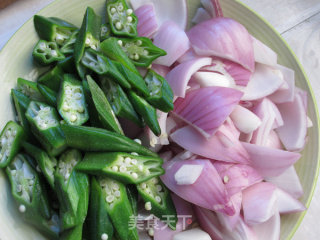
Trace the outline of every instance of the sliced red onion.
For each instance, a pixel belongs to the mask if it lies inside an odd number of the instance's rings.
[[[299,201],[288,193],[284,191],[279,188],[277,188],[275,194],[276,192],[278,208],[280,214],[284,214],[300,212],[306,210],[306,207]]]
[[[224,231],[224,240],[260,240],[256,235],[251,227],[246,224],[242,217],[241,217],[238,222],[237,226],[236,227],[233,231]]]
[[[173,192],[179,196],[187,201],[202,207],[216,211],[222,212],[232,216],[236,212],[229,198],[225,187],[221,180],[220,176],[212,164],[209,160],[189,160],[187,161],[179,160],[177,161],[171,161],[164,164],[163,167],[165,170],[165,174],[161,176],[161,178],[165,185]],[[201,174],[195,183],[191,185],[179,185],[176,183],[174,175],[184,164],[199,166],[204,166]]]
[[[216,162],[212,163],[218,172],[222,180],[225,185],[228,192],[230,196],[232,196],[239,193],[240,192],[244,189],[254,184],[262,181],[263,179],[261,175],[254,169],[248,165],[242,164],[233,164],[216,161]]]
[[[177,25],[173,21],[168,21],[163,23],[154,38],[154,45],[166,51],[167,55],[158,58],[153,62],[156,64],[160,64],[166,66],[170,66],[187,51],[190,47],[189,39],[184,31]]]
[[[231,112],[230,117],[237,128],[242,132],[248,134],[254,131],[261,125],[261,121],[259,117],[252,112],[246,108],[242,107],[241,105],[237,105],[234,109],[232,113]]]
[[[253,72],[255,67],[254,64],[254,53],[252,39],[245,27],[233,19],[228,18],[218,17],[198,24],[189,30],[188,35],[192,46],[196,53],[201,56],[212,56],[219,57],[230,60],[239,64]]]
[[[275,177],[270,177],[266,178],[267,181],[272,183],[278,187],[278,188],[282,189],[297,199],[301,197],[303,194],[303,189],[299,178],[294,167],[295,166],[291,166],[280,175]]]
[[[266,147],[279,149],[283,149],[283,146],[279,137],[278,138],[278,134],[273,130],[271,130],[268,137],[267,138],[265,145]]]
[[[188,83],[192,75],[204,66],[212,64],[211,63],[212,59],[210,58],[198,58],[198,59],[187,61],[180,64],[174,68],[167,74],[166,78],[170,85],[173,91],[175,96],[180,97],[185,97],[185,95]]]
[[[185,98],[179,98],[175,101],[174,105],[174,109],[173,113],[178,117],[197,129],[197,130],[207,138],[209,138],[214,134],[227,118],[239,102],[243,94],[243,93],[237,90],[231,88],[221,87],[207,87],[191,91],[186,94]]]
[[[283,76],[286,86],[286,88],[280,88],[275,92],[268,97],[271,100],[275,103],[279,104],[280,103],[291,102],[294,100],[295,84],[295,74],[293,70],[283,66],[279,65],[277,65],[276,68],[280,70],[282,72]]]
[[[203,166],[199,165],[184,164],[178,169],[174,176],[175,180],[178,185],[191,185],[195,183],[201,174],[203,169]]]
[[[205,87],[219,86],[222,87],[230,87],[234,86],[234,84],[232,80],[226,76],[222,74],[214,72],[199,71],[193,75],[193,79],[198,83],[199,83],[202,88]]]
[[[252,225],[256,225],[267,221],[271,217],[278,211],[277,206],[277,197],[275,193],[276,188],[273,184],[265,182],[261,182],[251,186],[247,188],[243,191],[242,202],[244,219],[247,224]]]
[[[270,148],[253,144],[242,142],[242,144],[247,151],[250,157],[250,165],[256,170],[264,177],[271,177],[278,176],[295,163],[301,156],[299,153],[291,152],[278,149]]]
[[[185,231],[179,233],[175,235],[174,236],[172,240],[195,240],[193,239],[202,240],[212,240],[208,233],[205,232],[199,228],[192,228],[192,229]]]
[[[174,154],[170,151],[166,151],[166,152],[159,153],[159,157],[163,159],[164,162],[166,162],[172,159],[173,155]]]
[[[135,15],[137,16],[138,20],[137,30],[139,36],[151,38],[153,35],[158,29],[159,28],[155,14],[155,11],[153,3],[149,3],[151,4],[146,4],[141,6],[135,10]]]
[[[223,124],[216,133],[215,135],[208,139],[204,137],[196,130],[193,127],[189,126],[184,127],[176,131],[172,134],[170,136],[172,140],[185,149],[193,153],[207,158],[212,159],[228,162],[239,163],[248,163],[249,159],[248,154],[239,141],[234,135],[232,131],[225,126]]]
[[[280,238],[280,215],[277,211],[269,220],[260,224],[252,226],[252,228],[257,237],[258,240],[279,240]]]
[[[152,64],[152,68],[155,72],[163,77],[167,77],[165,76],[170,72],[170,68],[166,66],[157,64]]]
[[[178,63],[182,63],[187,61],[194,60],[200,57],[197,55],[196,54],[191,47],[190,49],[177,60]]]
[[[259,40],[253,37],[254,57],[256,62],[259,63],[271,66],[272,67],[278,66],[277,65],[277,55],[274,51]]]
[[[260,64],[256,64],[256,68],[247,86],[244,90],[244,95],[242,99],[243,100],[248,100],[250,101],[260,99],[269,95],[275,92],[283,83],[283,76],[280,70],[275,69],[266,65]]]
[[[224,123],[224,126],[232,133],[235,138],[235,139],[239,139],[240,135],[240,132],[236,127],[230,117],[228,117]]]
[[[200,23],[204,21],[206,21],[212,18],[210,14],[203,8],[198,8],[194,16],[191,21],[192,23],[196,24]]]
[[[160,0],[162,1],[156,0],[130,0],[133,9],[135,10],[142,6],[143,5],[149,4],[153,4],[154,6],[155,11],[158,25],[161,26],[167,21],[169,20],[175,22],[181,29],[185,29],[187,25],[187,5],[185,0],[174,0],[176,1],[168,0]]]
[[[300,151],[304,147],[307,131],[307,116],[306,107],[304,101],[305,95],[306,97],[306,92],[297,92],[296,90],[294,101],[280,104],[278,106],[284,122],[283,126],[276,129],[277,132],[283,144],[287,150],[292,151]]]

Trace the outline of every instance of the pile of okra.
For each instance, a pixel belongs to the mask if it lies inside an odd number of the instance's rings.
[[[142,145],[139,140],[133,140],[125,136],[117,118],[126,118],[142,128],[146,125],[157,135],[161,133],[156,114],[157,109],[166,112],[173,109],[173,93],[165,79],[150,69],[150,64],[157,58],[167,53],[153,45],[150,39],[137,36],[137,18],[124,0],[108,0],[106,6],[106,17],[99,17],[91,7],[87,8],[80,28],[66,21],[54,17],[34,16],[34,26],[40,39],[34,48],[32,53],[35,64],[48,67],[48,71],[39,77],[36,82],[18,78],[16,89],[12,89],[11,93],[17,116],[17,122],[9,121],[1,132],[0,141],[0,168],[4,169],[10,182],[12,194],[22,218],[33,225],[50,239],[85,239],[100,240],[113,239],[124,240],[139,239],[137,229],[128,227],[131,217],[137,215],[138,201],[144,204],[147,211],[164,221],[169,216],[173,216],[175,220],[170,225],[173,229],[177,221],[176,211],[168,190],[158,177],[164,173],[162,166],[163,161],[158,155]],[[146,75],[142,77],[136,66],[147,69]]]

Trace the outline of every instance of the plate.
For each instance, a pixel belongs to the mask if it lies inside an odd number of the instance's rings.
[[[319,120],[316,103],[311,87],[302,67],[293,53],[290,48],[276,31],[264,20],[260,16],[237,0],[221,0],[221,6],[225,16],[233,18],[241,23],[247,28],[250,33],[273,49],[278,55],[278,59],[279,63],[288,67],[295,71],[296,81],[297,86],[307,91],[309,95],[308,110],[308,115],[313,123],[313,127],[308,129],[308,142],[302,154],[302,157],[295,166],[303,187],[305,193],[301,200],[308,208],[317,182],[319,166]],[[10,97],[10,89],[15,87],[17,77],[23,77],[30,80],[35,80],[44,69],[34,69],[31,54],[33,48],[38,39],[37,35],[34,29],[32,19],[30,19],[19,29],[4,47],[0,53],[0,80],[1,84],[0,95],[0,127],[2,128],[7,121],[14,118],[15,116]],[[34,228],[24,223],[19,216],[18,212],[11,196],[9,184],[3,171],[0,171],[0,224],[1,228],[0,235],[0,240],[25,239],[39,240],[45,238],[38,233]],[[86,7],[90,6],[95,9],[98,14],[104,15],[105,0],[56,0],[38,13],[45,16],[54,16],[62,18],[80,26]],[[305,213],[291,214],[282,218],[281,227],[281,239],[290,239],[294,234],[302,220]],[[187,0],[189,19],[191,19],[200,3],[200,0]]]

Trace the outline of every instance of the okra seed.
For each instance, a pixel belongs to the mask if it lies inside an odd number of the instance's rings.
[[[2,138],[1,141],[1,145],[4,146],[6,144],[7,140],[6,138]]]
[[[137,163],[137,160],[136,159],[132,159],[131,163],[134,165],[138,164]]]
[[[122,4],[120,3],[117,8],[118,10],[118,11],[122,12],[123,10],[124,9]]]
[[[126,15],[130,15],[134,12],[133,11],[132,9],[127,9],[126,13],[128,14]]]
[[[72,114],[70,118],[71,123],[72,122],[75,122],[77,120],[77,116],[74,114]]]
[[[132,176],[135,180],[136,179],[138,178],[138,174],[134,172],[133,171]]]
[[[117,197],[120,197],[121,193],[120,195],[120,191],[116,190],[118,191],[115,191],[114,195]]]
[[[223,180],[225,184],[229,182],[229,178],[226,174],[223,179]]]
[[[18,193],[22,191],[22,186],[21,185],[17,185],[16,191],[18,192]]]
[[[118,171],[118,167],[117,166],[113,166],[112,169],[113,171],[117,172]]]
[[[123,27],[121,22],[119,21],[118,21],[115,26],[118,30],[121,30],[122,28]]]
[[[132,163],[131,162],[131,158],[130,157],[126,157],[125,159],[125,163],[128,164]]]
[[[143,170],[143,166],[141,165],[139,165],[138,168],[141,172]]]
[[[11,173],[12,176],[15,176],[16,174],[16,170],[12,170]]]
[[[139,60],[140,57],[139,54],[135,53],[134,55],[134,59],[137,60]]]
[[[126,170],[127,170],[125,166],[120,166],[120,172],[126,172]]]
[[[69,111],[70,109],[70,107],[66,104],[64,104],[63,107],[63,111]]]
[[[142,183],[141,186],[142,189],[145,189],[147,187],[146,183]]]
[[[29,181],[29,185],[33,186],[34,182],[35,181],[31,180]]]
[[[153,178],[152,181],[155,185],[156,184],[158,183],[158,179],[157,178]]]
[[[65,176],[66,181],[70,176],[70,174],[68,172]]]
[[[20,205],[19,207],[19,211],[22,213],[23,213],[27,210],[26,209],[25,205]]]
[[[11,135],[11,130],[7,130],[9,131],[6,131],[6,136],[8,139]]]
[[[148,211],[150,211],[152,208],[151,202],[146,202],[145,205],[145,209]]]
[[[159,204],[161,201],[161,197],[160,196],[156,196],[155,199]]]
[[[160,192],[162,190],[162,186],[161,185],[157,185],[156,187],[158,192]]]
[[[132,59],[134,59],[134,55],[132,53],[129,57]]]
[[[103,33],[105,33],[109,30],[108,29],[107,27],[102,27],[102,29],[101,29]]]
[[[114,200],[114,196],[111,195],[106,197],[106,201],[109,203],[112,203]]]
[[[142,43],[142,41],[140,40],[139,41],[138,39],[137,44],[139,47]]]
[[[101,236],[101,240],[108,240],[108,235],[105,233],[104,232]]]
[[[40,42],[39,48],[43,50],[46,48],[46,44],[42,42],[41,44]]]
[[[83,107],[79,107],[77,111],[80,113],[83,113],[84,112],[84,108]]]
[[[154,230],[153,229],[149,229],[148,231],[148,235],[152,237],[153,235],[154,237]]]
[[[82,98],[82,94],[80,93],[76,93],[75,95],[75,99],[78,100]]]
[[[111,8],[110,12],[113,14],[116,12],[116,8],[112,7],[114,8]]]
[[[133,20],[134,19],[130,16],[127,17],[127,22],[131,23]]]
[[[150,53],[146,50],[144,50],[143,53],[144,55],[148,55]]]
[[[123,44],[122,40],[118,40],[117,42],[121,47]]]
[[[139,139],[134,139],[134,141],[140,144],[142,144],[141,140]]]
[[[56,50],[52,50],[51,53],[51,55],[55,56],[59,56],[58,55]]]
[[[96,50],[97,49],[96,45],[91,45],[90,47],[94,50]]]

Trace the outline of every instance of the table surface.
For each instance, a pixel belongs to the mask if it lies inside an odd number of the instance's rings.
[[[320,0],[243,0],[243,2],[261,15],[273,25],[289,44],[296,54],[302,63],[310,79],[317,101],[319,107],[320,105],[320,82],[317,75],[320,69],[319,61],[320,57]],[[39,10],[54,0],[20,0],[0,11],[0,50],[17,29],[27,20]],[[301,225],[294,237],[293,240],[301,240],[305,239],[312,240],[320,239],[320,230],[318,222],[320,213],[320,201],[316,201],[320,198],[320,179],[319,179],[313,200]]]

